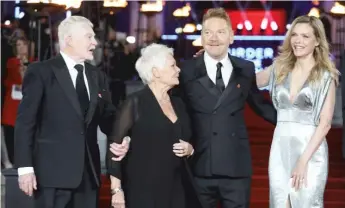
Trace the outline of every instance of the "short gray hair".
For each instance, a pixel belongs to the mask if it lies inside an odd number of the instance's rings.
[[[93,28],[93,25],[90,20],[82,16],[70,16],[62,21],[59,25],[58,28],[58,36],[60,49],[63,49],[65,46],[65,40],[64,42],[65,37],[72,34],[73,30],[75,30],[75,26],[79,24],[85,24]]]
[[[154,43],[149,45],[141,50],[141,55],[137,61],[136,62],[135,67],[138,73],[144,84],[147,84],[151,82],[153,74],[152,75],[152,70],[155,66],[158,70],[164,68],[168,54],[173,56],[173,49],[161,44],[158,44]]]

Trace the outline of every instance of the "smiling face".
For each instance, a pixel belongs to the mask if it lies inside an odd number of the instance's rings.
[[[312,55],[315,49],[319,44],[315,36],[315,34],[313,28],[307,23],[297,23],[294,28],[292,28],[290,40],[290,43],[295,56],[298,58],[301,58],[306,57]]]
[[[84,24],[80,23],[75,26],[72,33],[66,37],[66,44],[70,47],[71,51],[75,57],[76,57],[80,60],[93,60],[94,57],[93,54],[94,49],[96,48],[97,42],[95,38],[95,34],[91,26],[87,24]]]
[[[228,52],[229,45],[233,43],[233,39],[234,37],[232,29],[231,29],[229,24],[223,19],[215,17],[213,17],[204,21],[202,34],[201,36],[202,44],[206,52],[213,58],[219,60],[226,56]]]

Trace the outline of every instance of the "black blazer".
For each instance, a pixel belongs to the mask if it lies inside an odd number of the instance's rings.
[[[203,55],[191,60],[184,62],[181,68],[180,79],[180,85],[183,96],[189,110],[192,119],[193,131],[192,143],[195,149],[195,153],[193,157],[193,171],[196,176],[211,176],[216,175],[234,177],[246,177],[252,175],[251,158],[249,141],[245,123],[244,112],[245,102],[247,101],[254,111],[268,121],[272,123],[276,123],[276,112],[271,102],[266,101],[257,87],[254,66],[252,62],[228,55],[233,66],[233,71],[228,84],[222,95],[217,89],[212,81],[208,77],[204,60]]]
[[[82,115],[75,88],[73,85],[68,69],[61,55],[59,55],[49,60],[29,65],[28,69],[24,77],[22,90],[23,94],[23,98],[18,109],[18,113],[15,128],[15,163],[16,167],[33,167],[39,184],[46,187],[67,188],[76,188],[81,182],[84,169],[84,165],[90,165],[96,184],[99,185],[100,165],[100,157],[97,139],[97,127],[99,124],[103,132],[108,133],[114,116],[115,109],[110,100],[110,95],[108,85],[105,74],[93,67],[92,65],[85,63],[85,71],[88,81],[90,96],[90,104],[86,118]],[[90,162],[85,164],[85,158]]]

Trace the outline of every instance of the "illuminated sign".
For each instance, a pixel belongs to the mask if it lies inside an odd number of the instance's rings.
[[[230,17],[233,29],[238,35],[268,35],[279,34],[283,35],[286,31],[286,11],[283,9],[272,9],[267,11],[265,10],[227,10]],[[246,23],[250,24],[252,29],[251,31],[247,31],[245,26],[241,32],[237,31],[237,26],[240,24],[244,26]],[[266,25],[267,27],[266,29],[262,30],[262,25]],[[276,31],[272,30],[275,26]],[[272,27],[273,23],[274,23],[274,27]]]
[[[252,61],[254,63],[256,72],[257,72],[263,69],[267,65],[263,65],[263,61],[266,60],[271,63],[274,57],[275,51],[272,47],[256,47],[258,48],[250,47],[245,48],[243,47],[238,47],[236,48],[232,47],[229,49],[229,53],[234,56],[248,60]]]

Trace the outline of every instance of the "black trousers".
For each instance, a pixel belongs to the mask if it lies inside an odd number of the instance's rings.
[[[247,177],[241,178],[219,177],[195,177],[196,188],[204,208],[214,208],[218,207],[219,202],[222,208],[249,208],[250,202],[250,196],[251,178]]]
[[[35,208],[98,208],[99,189],[95,182],[94,177],[90,171],[89,165],[85,165],[83,176],[82,180],[79,186],[75,189],[65,189],[46,187],[38,187],[38,189],[35,193]]]

